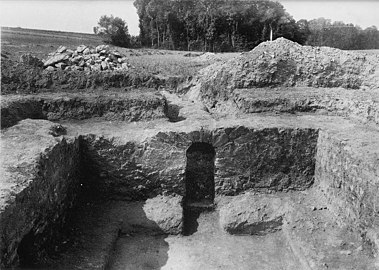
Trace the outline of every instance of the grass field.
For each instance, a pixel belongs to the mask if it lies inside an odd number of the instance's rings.
[[[103,43],[101,39],[95,35],[65,32],[51,31],[17,28],[9,28],[1,27],[1,42],[2,52],[12,59],[17,60],[22,54],[29,53],[41,59],[46,59],[48,53],[55,51],[58,47],[62,45],[74,50],[79,45],[84,44],[88,46],[96,46]],[[186,77],[195,75],[199,69],[215,61],[208,61],[202,62],[192,61],[192,58],[183,56],[188,52],[182,51],[154,50],[155,49],[132,49],[113,47],[128,57],[129,63],[137,69],[142,69],[147,72],[155,75],[170,76],[181,76]],[[221,57],[225,60],[237,54],[223,54]]]
[[[19,55],[26,53],[30,53],[40,58],[45,58],[47,54],[62,45],[73,47],[77,46],[81,44],[86,44],[95,46],[102,43],[101,39],[94,35],[63,32],[17,28],[1,27],[1,44],[2,52],[6,51],[14,57],[19,57]]]
[[[96,35],[62,32],[15,28],[1,28],[1,50],[2,60],[1,64],[2,76],[2,94],[21,93],[35,93],[46,87],[51,91],[78,91],[83,88],[90,90],[94,85],[101,91],[110,87],[119,87],[118,84],[136,88],[140,87],[157,88],[163,84],[167,87],[173,88],[197,74],[200,69],[217,61],[215,60],[199,61],[191,57],[184,57],[189,52],[148,49],[133,49],[110,46],[124,55],[132,68],[122,74],[121,78],[103,73],[93,76],[84,72],[80,74],[64,74],[57,72],[54,76],[54,86],[48,87],[49,76],[42,72],[41,68],[32,68],[17,64],[21,55],[28,53],[37,57],[42,60],[47,58],[49,53],[56,51],[58,47],[63,45],[70,49],[75,49],[82,44],[93,47],[104,43]],[[223,54],[216,57],[227,59],[237,54]],[[83,87],[83,81],[87,83]]]

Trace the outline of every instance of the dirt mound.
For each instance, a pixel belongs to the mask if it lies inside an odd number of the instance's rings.
[[[377,56],[325,47],[302,46],[296,43],[282,38],[280,38],[272,42],[264,42],[251,51],[221,64],[217,63],[205,68],[201,72],[198,86],[193,89],[206,102],[207,106],[213,106],[219,101],[227,100],[235,89],[240,89],[283,86],[288,87],[341,87],[349,89],[367,88],[371,89],[378,88],[379,82],[379,60]],[[192,92],[192,96],[197,95]]]

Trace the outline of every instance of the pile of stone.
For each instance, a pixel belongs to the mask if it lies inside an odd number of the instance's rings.
[[[60,70],[64,70],[68,71],[73,70],[83,70],[88,72],[93,71],[120,70],[128,70],[130,67],[124,55],[115,50],[111,50],[108,45],[100,45],[94,48],[83,45],[79,45],[74,51],[69,49],[64,46],[60,46],[55,52],[49,54],[47,59],[43,61],[44,63],[44,68],[49,71]]]

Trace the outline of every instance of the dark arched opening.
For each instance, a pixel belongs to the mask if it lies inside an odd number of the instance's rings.
[[[186,171],[185,176],[186,198],[186,202],[190,204],[193,203],[199,203],[212,204],[215,196],[214,169],[215,171],[215,150],[213,146],[207,143],[199,142],[194,142],[188,149],[186,153],[187,159]]]
[[[39,263],[41,262],[42,258],[41,256],[43,253],[39,248],[36,243],[36,238],[35,234],[31,231],[26,235],[24,236],[19,245],[17,251],[20,266],[23,267],[28,267],[35,266]]]

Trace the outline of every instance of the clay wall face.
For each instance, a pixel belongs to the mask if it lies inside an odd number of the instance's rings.
[[[64,223],[67,214],[67,210],[71,208],[76,198],[81,181],[79,170],[80,166],[79,143],[77,139],[67,141],[64,139],[39,157],[35,163],[31,163],[28,167],[21,169],[20,176],[23,184],[31,182],[23,191],[16,195],[13,203],[8,205],[0,214],[0,252],[1,264],[6,265],[11,265],[18,261],[20,256],[26,258],[31,258],[35,260],[42,259],[44,255],[43,250],[48,250],[54,243],[54,239],[59,239],[59,232]]]
[[[379,96],[377,91],[373,91],[351,90],[347,91],[341,88],[305,88],[285,88],[277,90],[266,88],[259,91],[251,91],[251,89],[236,89],[231,96],[232,102],[229,103],[233,106],[236,106],[239,111],[246,113],[257,113],[268,112],[285,113],[308,112],[318,112],[322,114],[335,115],[347,117],[357,120],[364,123],[371,123],[379,126]]]
[[[315,182],[321,191],[326,197],[330,208],[340,220],[346,223],[351,224],[361,229],[377,226],[377,215],[379,207],[379,158],[370,152],[361,151],[357,153],[351,150],[344,141],[338,140],[326,131],[321,131],[318,142],[317,158],[315,174]]]
[[[253,190],[260,192],[294,190],[304,190],[312,185],[314,178],[315,159],[318,131],[313,129],[279,129],[275,128],[263,129],[250,129],[242,127],[222,128],[212,131],[205,130],[188,133],[161,132],[141,145],[131,143],[126,145],[118,145],[104,138],[87,137],[83,138],[87,153],[82,154],[89,157],[87,164],[92,168],[87,171],[97,172],[97,176],[91,176],[102,188],[103,192],[132,199],[142,198],[162,193],[175,193],[185,196],[185,173],[187,165],[186,150],[195,142],[203,142],[215,147],[215,193],[221,195],[234,195],[247,190]]]
[[[316,148],[317,143],[318,131],[311,129],[281,129],[273,128],[254,130],[240,127],[232,130],[228,129],[217,131],[228,136],[228,141],[217,148],[216,153],[216,176],[215,178],[217,194],[230,195],[234,195],[246,190],[254,190],[258,192],[296,190],[303,190],[313,185]]]
[[[9,98],[5,97],[1,104],[1,128],[6,128],[15,125],[19,121],[27,118],[38,119],[46,119],[51,121],[64,120],[80,120],[92,118],[97,118],[108,121],[123,121],[127,122],[165,118],[165,114],[166,100],[161,96],[147,91],[138,94],[132,93],[115,93],[102,96],[95,96],[90,94],[76,95],[77,94],[56,96],[48,95],[42,96],[28,96],[21,98]]]

